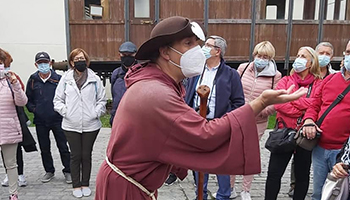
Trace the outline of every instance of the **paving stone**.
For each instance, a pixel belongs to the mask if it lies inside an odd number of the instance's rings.
[[[40,152],[24,153],[24,173],[27,179],[28,185],[19,189],[19,194],[20,200],[31,200],[50,199],[54,200],[58,199],[71,200],[77,199],[72,196],[72,185],[64,183],[64,177],[61,171],[63,167],[61,163],[58,150],[52,134],[51,135],[51,145],[55,168],[56,168],[55,177],[48,183],[42,183],[41,178],[45,173],[42,165]],[[192,172],[190,170],[187,177],[182,181],[177,180],[172,186],[164,186],[159,189],[159,200],[193,200],[195,197],[195,189],[193,182]],[[92,196],[82,198],[85,200],[93,200],[95,192],[95,183],[96,175],[101,164],[104,159],[106,147],[110,136],[111,129],[107,128],[102,128],[97,138],[92,155],[93,162],[90,183],[90,187],[92,191]],[[254,176],[251,192],[252,199],[257,200],[264,200],[265,183],[269,157],[269,153],[264,147],[265,142],[268,134],[265,134],[260,142],[261,148],[262,172],[259,174]],[[289,189],[290,169],[290,165],[289,165],[282,179],[280,195],[278,197],[279,200],[290,200],[287,193]],[[214,193],[218,187],[217,181],[215,175],[210,175],[209,178],[208,189]],[[4,187],[0,187],[0,200],[8,200],[8,188]],[[239,193],[242,187],[242,176],[237,176],[236,181],[236,191]],[[2,162],[0,162],[0,179],[2,180],[6,174]],[[312,188],[312,174],[311,176],[311,181],[307,199],[310,199]],[[35,138],[36,138],[35,128],[30,128]],[[238,196],[237,200],[241,200]]]

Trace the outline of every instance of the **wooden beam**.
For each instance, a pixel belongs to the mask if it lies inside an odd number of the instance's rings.
[[[258,3],[257,13],[260,13],[260,18],[256,18],[259,19],[266,19],[266,5],[267,7],[266,2],[266,0],[260,0],[260,3]]]
[[[307,1],[305,0],[304,3],[303,19],[314,19],[315,12],[316,0],[307,0]]]
[[[332,19],[337,20],[339,20],[340,16],[340,10],[341,4],[341,0],[335,0],[334,14],[334,18]]]
[[[328,19],[327,18],[328,4],[328,0],[325,0],[324,14],[324,20]]]
[[[350,20],[350,0],[347,0],[346,3],[346,20]]]

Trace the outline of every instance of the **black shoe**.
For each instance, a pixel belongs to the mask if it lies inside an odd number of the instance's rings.
[[[168,178],[165,182],[165,185],[171,185],[177,180],[177,176],[175,174],[171,173],[170,173]]]
[[[291,186],[288,193],[287,193],[290,198],[291,196],[291,199],[294,195],[294,190],[295,186]]]

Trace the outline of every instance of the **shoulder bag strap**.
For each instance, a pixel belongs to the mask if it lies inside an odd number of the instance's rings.
[[[333,102],[327,109],[319,119],[316,123],[319,128],[320,126],[328,113],[341,101],[350,90],[350,84],[342,93],[337,96],[337,97]]]
[[[240,77],[241,80],[243,76],[243,75],[247,69],[250,63],[251,63],[250,61],[244,69]]]
[[[313,85],[313,83],[311,83],[308,88],[308,92],[307,93],[306,98],[309,98],[310,97]]]
[[[309,98],[310,97],[313,85],[313,83],[311,83],[308,88],[308,92],[307,93],[306,98]],[[302,122],[302,120],[304,116],[304,114],[302,114],[297,120],[297,128]]]
[[[6,80],[8,85],[11,91],[13,99],[14,99],[14,94],[11,84],[7,78]]]

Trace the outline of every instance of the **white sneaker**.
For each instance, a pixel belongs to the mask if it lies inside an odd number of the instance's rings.
[[[25,187],[27,184],[26,180],[24,175],[19,175],[18,178],[18,186],[21,187]]]
[[[91,189],[88,187],[82,187],[82,190],[83,196],[87,197],[91,195]]]
[[[7,174],[6,173],[5,177],[1,183],[2,186],[4,187],[8,187],[9,186],[9,182]]]
[[[242,200],[251,200],[251,198],[250,193],[246,191],[242,191],[240,195]]]
[[[233,199],[237,198],[238,194],[237,196],[236,189],[234,188],[235,187],[231,188],[231,194],[230,198]]]
[[[231,188],[231,194],[229,198],[232,199],[238,198],[236,197],[238,196],[235,189],[235,188]],[[216,197],[217,193],[213,193],[213,196],[216,200]]]
[[[74,197],[78,198],[82,198],[83,196],[83,194],[81,188],[76,188],[78,189],[73,189],[73,193],[72,193]]]

